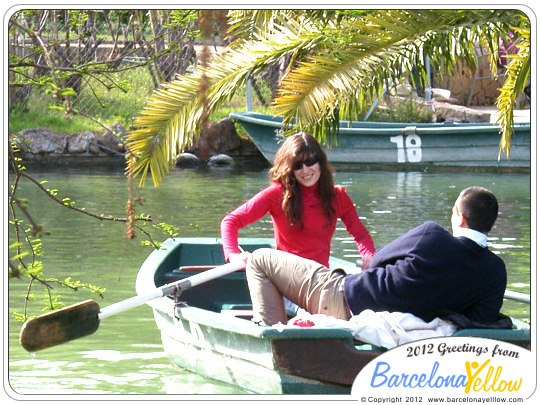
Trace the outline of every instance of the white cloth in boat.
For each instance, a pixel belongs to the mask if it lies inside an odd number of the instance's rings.
[[[310,314],[304,311],[288,322],[288,326],[295,327],[293,323],[299,319],[313,321],[314,327],[327,328],[342,328],[350,331],[356,340],[389,349],[413,341],[428,338],[450,336],[458,329],[454,322],[437,318],[427,322],[409,313],[365,310],[347,321],[320,314]]]

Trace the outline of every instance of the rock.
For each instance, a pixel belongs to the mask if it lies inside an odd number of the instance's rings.
[[[410,97],[414,94],[413,93],[414,90],[411,85],[401,83],[397,85],[392,87],[391,88],[389,92],[392,95],[400,97]]]
[[[434,102],[433,105],[438,122],[447,121],[461,122],[465,123],[486,122],[490,122],[490,118],[491,116],[489,112],[482,112],[464,106],[448,104],[449,103]]]
[[[99,154],[99,149],[96,135],[90,131],[86,131],[81,133],[72,135],[68,137],[67,148],[67,152],[71,154]]]
[[[234,122],[229,118],[225,118],[217,122],[210,122],[208,129],[202,131],[199,137],[191,142],[191,147],[185,149],[184,152],[190,152],[204,159],[214,155],[225,154],[235,158],[247,158],[254,161],[261,161],[266,162],[264,157],[255,145],[249,138],[245,139],[239,136],[236,130]]]
[[[114,132],[114,136],[115,135],[119,137],[123,137],[126,136],[128,132],[124,126],[121,123],[117,122],[113,124],[111,128]]]
[[[208,166],[215,168],[220,168],[224,167],[226,168],[234,166],[234,159],[231,157],[225,154],[219,154],[212,156],[208,161]]]
[[[185,152],[178,155],[175,163],[176,167],[185,168],[197,168],[200,162],[199,158],[195,155],[194,154]]]
[[[477,71],[473,70],[463,61],[458,62],[454,67],[454,73],[451,75],[444,73],[441,75],[435,74],[433,86],[447,89],[452,92],[452,97],[456,100],[456,104],[465,105],[494,105],[501,88],[504,83],[504,69],[499,67],[497,76],[493,77],[488,55],[482,55],[477,62]],[[441,71],[446,70],[441,67]]]
[[[432,95],[432,99],[436,101],[445,102],[456,104],[457,100],[451,97],[451,91],[446,89],[434,88],[431,89]]]
[[[209,125],[207,129],[201,132],[200,136],[193,143],[193,147],[185,151],[194,153],[204,159],[210,156],[220,154],[239,155],[244,145],[243,141],[237,134],[233,121],[229,118],[225,118],[217,122],[209,122]]]
[[[97,141],[101,151],[115,155],[123,155],[125,152],[125,145],[123,139],[127,134],[127,131],[123,125],[117,122],[111,126],[111,130],[97,135]]]
[[[102,134],[98,134],[97,138],[97,142],[101,150],[113,154],[121,154],[125,152],[125,147],[123,142],[120,137],[114,134],[109,131]]]
[[[65,152],[67,145],[67,136],[58,134],[46,129],[27,129],[20,132],[15,136],[17,139],[17,145],[22,155],[43,154],[62,154]]]
[[[123,136],[127,134],[126,130],[121,124],[117,123],[112,126],[111,130],[98,134],[87,131],[72,135],[59,135],[47,129],[28,129],[11,136],[10,140],[16,138],[18,150],[17,156],[31,160],[36,159],[40,160],[61,157],[69,158],[77,156],[90,156],[94,155],[102,157],[124,157],[126,149]],[[197,140],[192,142],[192,147],[185,150],[189,155],[180,154],[176,162],[178,166],[195,167],[200,165],[199,159],[207,160],[209,156],[225,155],[228,157],[215,157],[211,164],[215,167],[231,165],[229,159],[236,158],[245,159],[256,162],[266,162],[261,153],[250,139],[238,136],[234,123],[230,118],[225,118],[217,122],[210,122],[208,127]]]

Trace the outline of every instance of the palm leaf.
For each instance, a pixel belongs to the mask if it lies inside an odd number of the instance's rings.
[[[524,90],[530,75],[530,56],[530,29],[517,29],[523,38],[521,43],[517,44],[519,51],[517,55],[509,55],[507,56],[511,61],[507,68],[507,77],[503,86],[497,99],[497,103],[499,115],[497,122],[501,124],[501,137],[499,159],[504,151],[509,158],[511,137],[513,133],[513,106],[519,95]]]
[[[134,177],[141,175],[140,184],[144,185],[149,170],[155,186],[159,185],[163,177],[172,168],[176,154],[187,146],[193,135],[197,136],[200,130],[200,121],[203,110],[200,100],[199,92],[203,75],[209,84],[205,107],[210,112],[214,111],[224,103],[230,100],[236,90],[246,83],[249,77],[257,74],[268,65],[277,61],[285,55],[289,54],[298,56],[317,46],[317,38],[297,36],[304,27],[293,21],[289,21],[278,30],[274,30],[271,35],[262,32],[255,35],[255,39],[237,43],[217,58],[208,68],[200,69],[191,76],[182,76],[171,82],[165,84],[151,96],[145,108],[134,120],[133,125],[136,129],[128,134],[127,146],[132,156],[128,163],[128,170]]]
[[[481,10],[472,13],[444,10],[388,10],[374,14],[366,14],[354,23],[340,49],[324,48],[320,54],[310,56],[307,60],[302,62],[284,78],[278,97],[273,104],[274,113],[284,115],[284,123],[297,123],[289,132],[310,128],[313,132],[321,135],[322,141],[331,142],[331,134],[327,130],[337,130],[339,119],[358,120],[358,115],[389,82],[402,80],[404,70],[410,70],[414,65],[425,76],[424,62],[426,54],[442,62],[450,71],[458,57],[474,65],[474,44],[480,41],[493,48],[501,32],[505,33],[511,20],[516,16],[512,13],[494,13]],[[339,38],[341,27],[335,32],[325,31],[329,38]]]

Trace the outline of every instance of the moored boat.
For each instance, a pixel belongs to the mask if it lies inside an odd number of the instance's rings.
[[[503,155],[499,160],[500,126],[488,123],[399,123],[391,122],[341,121],[337,142],[325,149],[331,163],[388,169],[425,170],[474,168],[479,171],[505,171],[530,172],[531,136],[530,123],[515,123],[510,152],[510,159]],[[231,118],[243,126],[257,147],[268,161],[272,162],[283,138],[282,118],[255,112],[236,112],[229,114]]]
[[[384,352],[384,348],[356,341],[348,330],[337,328],[295,328],[259,326],[251,321],[251,304],[244,270],[237,271],[184,291],[177,297],[166,296],[147,302],[152,307],[156,323],[161,332],[164,349],[173,364],[210,378],[232,384],[248,392],[268,394],[349,394],[355,377],[366,364]],[[137,294],[143,295],[163,285],[198,274],[205,270],[225,263],[220,240],[215,238],[177,238],[167,240],[160,249],[153,252],[142,265],[137,277]],[[527,347],[530,343],[530,330],[527,324],[514,320],[515,329],[461,329],[455,335],[464,336],[478,336],[507,341]],[[240,238],[240,245],[247,251],[273,246],[273,241],[268,239]],[[337,258],[331,258],[331,267],[341,268],[347,271],[356,271],[354,264]]]

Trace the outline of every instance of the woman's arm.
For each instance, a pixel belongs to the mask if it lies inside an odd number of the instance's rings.
[[[230,255],[242,253],[238,243],[238,237],[239,229],[248,225],[262,218],[265,214],[269,212],[269,207],[268,200],[266,196],[268,188],[255,195],[250,199],[231,212],[226,215],[221,222],[220,228],[221,230],[221,236],[225,260],[230,261]]]

